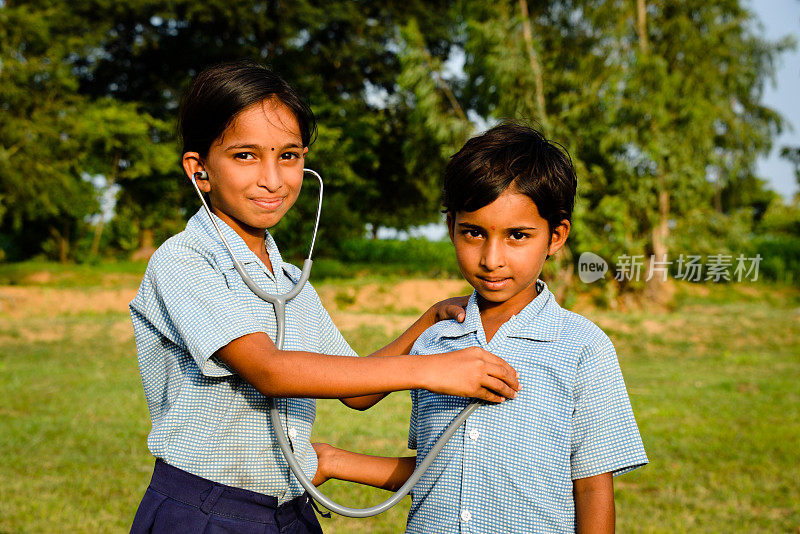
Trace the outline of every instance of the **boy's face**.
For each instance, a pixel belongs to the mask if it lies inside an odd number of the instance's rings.
[[[510,187],[493,202],[484,207],[472,212],[461,211],[448,215],[448,225],[451,239],[454,244],[458,263],[463,276],[478,291],[481,310],[500,307],[511,314],[517,313],[537,295],[535,282],[538,278],[547,255],[552,255],[562,247],[569,233],[570,225],[566,220],[551,233],[546,220],[540,215],[535,203],[527,196]]]

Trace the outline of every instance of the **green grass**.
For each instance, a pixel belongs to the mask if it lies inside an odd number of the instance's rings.
[[[616,344],[632,402],[651,464],[615,480],[618,532],[797,532],[800,524],[800,472],[797,449],[800,438],[800,296],[798,289],[770,286],[753,286],[745,292],[732,285],[682,289],[671,311],[622,313],[592,309],[585,314],[603,326]],[[27,317],[0,302],[0,532],[126,532],[150,475],[153,462],[145,446],[149,423],[126,310],[105,314],[86,312]],[[320,401],[314,439],[377,454],[405,455],[409,395],[400,391],[366,413],[352,412],[334,401]],[[115,279],[134,289],[124,269],[103,267],[76,274],[68,270],[32,285],[48,285],[55,291],[91,291]],[[378,518],[363,520],[335,517],[322,523],[327,533],[401,532],[409,500]],[[383,491],[330,482],[323,488],[341,503],[357,506],[373,505],[389,495]],[[389,333],[376,326],[363,326],[343,333],[362,354],[386,342]],[[25,285],[31,267],[16,270],[16,286]],[[0,278],[9,277],[10,267],[1,267]]]

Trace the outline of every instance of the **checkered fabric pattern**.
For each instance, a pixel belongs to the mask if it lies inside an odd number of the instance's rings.
[[[140,371],[152,423],[147,445],[153,455],[180,469],[217,482],[277,497],[281,503],[303,494],[303,488],[290,472],[274,437],[273,428],[269,420],[267,398],[213,357],[214,353],[234,339],[255,332],[264,332],[275,340],[276,324],[273,307],[252,293],[239,276],[207,213],[202,208],[187,224],[186,230],[166,241],[151,258],[139,291],[130,305]],[[310,283],[286,306],[287,321],[284,349],[344,355],[356,355],[338,331]],[[259,286],[272,293],[286,293],[299,279],[300,269],[284,262],[271,235],[266,233],[266,246],[275,275],[254,255],[232,228],[215,218],[235,254]],[[309,440],[316,409],[314,399],[277,399],[283,424],[304,472],[311,478],[316,471],[317,459]]]
[[[516,398],[500,404],[480,406],[455,434],[413,490],[407,533],[548,533],[575,532],[572,480],[609,472],[617,475],[648,463],[631,407],[614,348],[608,337],[589,320],[561,308],[543,282],[539,281],[540,294],[517,315],[504,324],[487,344],[474,292],[469,301],[465,322],[443,321],[430,328],[416,341],[413,353],[434,354],[478,345],[506,360],[521,374],[522,389]],[[470,400],[437,394],[424,390],[413,390],[409,447],[416,450],[421,460],[451,420]]]

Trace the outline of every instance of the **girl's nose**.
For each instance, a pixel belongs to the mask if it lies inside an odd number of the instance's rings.
[[[481,266],[488,271],[493,271],[504,266],[504,257],[502,244],[494,240],[488,238],[482,250],[481,261]]]
[[[276,163],[268,162],[262,166],[259,178],[258,185],[265,188],[269,191],[274,192],[278,191],[283,186],[283,179],[279,167]]]

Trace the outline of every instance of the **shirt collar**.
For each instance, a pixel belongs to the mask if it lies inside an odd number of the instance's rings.
[[[561,328],[561,320],[560,307],[545,283],[541,280],[537,280],[537,286],[540,292],[522,311],[510,319],[503,327],[507,337],[521,338],[539,341],[555,341],[559,339]],[[448,321],[440,327],[439,337],[457,338],[483,329],[477,302],[477,292],[473,291],[466,308],[466,316],[464,322],[460,323],[454,320]]]
[[[201,207],[198,211],[187,223],[187,230],[203,235],[215,242],[223,250],[216,259],[220,268],[230,270],[235,268],[230,254],[224,245],[205,208]],[[212,214],[213,218],[237,259],[243,264],[257,263],[267,274],[269,271],[264,264],[247,246],[242,238],[225,222],[217,216]],[[274,239],[269,232],[265,230],[265,246],[274,270],[282,269],[296,284],[298,278],[284,263]]]

